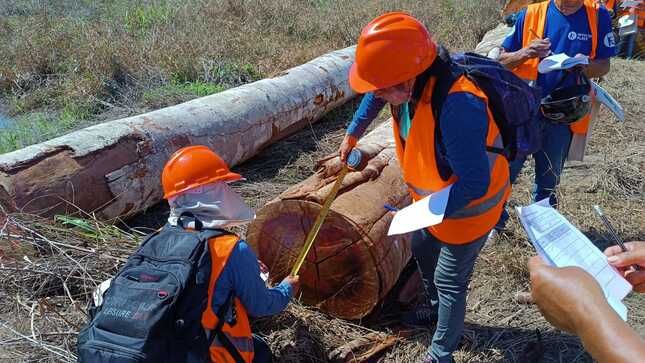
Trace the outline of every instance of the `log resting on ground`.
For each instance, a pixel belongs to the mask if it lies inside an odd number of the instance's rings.
[[[163,166],[173,152],[184,146],[199,144],[210,146],[230,165],[235,165],[253,156],[265,147],[318,119],[331,109],[345,102],[354,95],[348,84],[347,75],[354,58],[354,46],[319,57],[305,64],[286,71],[274,78],[262,80],[220,93],[141,115],[99,124],[35,145],[0,156],[0,205],[9,211],[20,211],[45,215],[74,212],[77,207],[86,212],[92,212],[101,219],[109,219],[138,212],[159,202],[162,197],[160,177]]]
[[[335,316],[348,319],[358,319],[368,314],[393,286],[411,256],[409,235],[388,237],[387,232],[393,215],[384,208],[384,203],[403,208],[410,203],[410,197],[401,176],[400,168],[395,153],[391,122],[386,122],[363,138],[358,146],[370,160],[364,170],[351,172],[347,175],[314,244],[300,272],[303,301]],[[321,168],[317,173],[286,191],[257,212],[257,218],[249,227],[247,239],[260,258],[269,268],[272,282],[278,282],[289,273],[318,214],[342,166],[338,157],[333,157],[322,163]]]
[[[506,37],[510,32],[511,28],[504,24],[499,24],[497,27],[487,32],[482,39],[482,41],[475,47],[475,52],[481,55],[488,56],[495,58],[493,52],[496,49],[500,49],[503,42]]]
[[[505,5],[502,11],[502,16],[505,17],[512,14],[517,12],[531,4],[542,1],[544,0],[507,0]]]

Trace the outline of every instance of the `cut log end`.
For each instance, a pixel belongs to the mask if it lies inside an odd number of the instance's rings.
[[[358,227],[344,216],[331,210],[328,215],[299,273],[302,291],[302,299],[305,304],[317,306],[333,315],[348,319],[356,319],[363,316],[372,309],[379,299],[380,281],[377,265],[369,251],[369,238],[362,233]],[[285,200],[272,203],[262,209],[248,231],[248,241],[271,271],[271,283],[277,283],[289,274],[300,252],[308,233],[321,209],[320,204],[299,200]]]
[[[302,291],[302,301],[306,304],[313,305],[334,316],[349,319],[359,319],[370,313],[396,282],[411,255],[408,235],[389,237],[387,231],[393,216],[384,208],[384,204],[390,204],[400,208],[409,204],[410,200],[394,152],[391,123],[385,123],[374,130],[363,139],[359,147],[369,161],[365,170],[350,173],[345,177],[340,191],[333,203],[300,272]],[[260,258],[269,268],[274,284],[289,274],[333,184],[342,165],[339,158],[326,158],[320,166],[322,170],[290,188],[260,210],[257,219],[250,224],[247,237],[249,242]]]

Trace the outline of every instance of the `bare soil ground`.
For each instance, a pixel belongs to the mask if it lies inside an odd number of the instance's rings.
[[[86,318],[83,313],[93,286],[112,273],[141,237],[134,231],[129,234],[94,221],[71,229],[33,217],[10,215],[0,226],[0,362],[35,362],[74,361],[75,334]],[[645,62],[615,60],[611,74],[601,84],[626,108],[626,123],[619,122],[603,108],[584,162],[567,163],[559,192],[561,199],[560,211],[601,248],[607,245],[605,231],[590,206],[600,204],[625,240],[645,240],[645,141],[645,106],[643,102],[643,86],[645,82]],[[542,362],[592,362],[577,338],[554,330],[541,316],[535,306],[517,304],[513,298],[515,292],[527,289],[526,259],[535,253],[514,216],[508,231],[485,247],[478,261],[470,290],[463,343],[456,357],[456,362],[531,362],[531,355],[524,352],[536,343],[536,330],[540,330],[545,353]],[[350,342],[367,337],[367,345],[357,347],[348,357],[357,356],[393,335],[394,344],[365,362],[416,362],[430,343],[432,329],[402,330],[398,323],[399,309],[387,303],[377,313],[362,321],[349,322],[333,318],[311,308],[294,303],[283,313],[276,317],[254,320],[254,329],[266,338],[279,362],[329,362],[332,351]],[[235,187],[252,206],[259,207],[288,187],[310,175],[316,160],[336,150],[355,104],[344,107],[320,122],[267,149],[259,156],[235,169],[248,177],[248,181]],[[645,298],[632,294],[626,301],[629,307],[629,325],[645,336]],[[511,205],[529,204],[532,169],[528,164],[514,188]],[[130,223],[154,228],[164,221],[165,206],[161,205]]]

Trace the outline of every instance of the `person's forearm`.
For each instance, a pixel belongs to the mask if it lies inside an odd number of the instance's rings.
[[[522,50],[514,52],[507,52],[502,50],[502,52],[498,60],[500,64],[504,65],[507,69],[513,69],[524,63],[528,58],[524,56]]]
[[[249,314],[254,317],[261,317],[274,315],[283,311],[288,304],[292,296],[292,288],[288,283],[283,282],[273,288],[265,288],[256,292],[251,303],[247,300],[242,302]]]
[[[613,310],[607,309],[603,314],[593,315],[587,315],[593,318],[588,319],[578,331],[582,342],[587,351],[591,354],[594,359],[600,363],[625,363],[641,361],[645,355],[645,341],[633,330],[626,324],[620,318]]]
[[[597,78],[601,77],[605,75],[609,72],[610,68],[610,63],[608,59],[604,59],[602,60],[594,60],[590,61],[590,64],[586,66],[585,70],[585,74],[590,78]]]
[[[353,118],[347,130],[347,134],[359,139],[363,134],[367,128],[385,106],[386,102],[383,100],[378,98],[372,93],[368,93],[364,95],[358,108],[354,114]]]

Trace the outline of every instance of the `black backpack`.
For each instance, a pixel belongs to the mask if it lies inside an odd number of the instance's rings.
[[[184,230],[180,217],[179,226],[167,225],[147,238],[114,277],[110,286],[103,295],[103,304],[91,311],[91,321],[80,331],[78,339],[78,362],[105,363],[119,363],[210,362],[209,348],[215,336],[223,336],[221,329],[225,319],[219,319],[219,323],[211,337],[207,337],[201,325],[201,316],[207,305],[211,263],[207,240],[229,233],[222,230],[201,230],[201,223],[196,219],[197,231]],[[226,316],[233,299],[232,294],[216,314],[221,317]],[[236,350],[233,355],[237,362],[242,360]]]
[[[540,97],[540,90],[529,85],[498,62],[489,58],[473,53],[457,53],[451,56],[443,49],[441,49],[436,67],[441,69],[429,70],[436,74],[438,78],[431,101],[437,126],[436,133],[440,135],[439,123],[442,107],[451,87],[460,76],[465,75],[469,79],[487,95],[491,112],[500,131],[504,145],[503,149],[488,147],[488,151],[503,155],[510,161],[529,155],[539,150],[541,146],[539,123]]]

